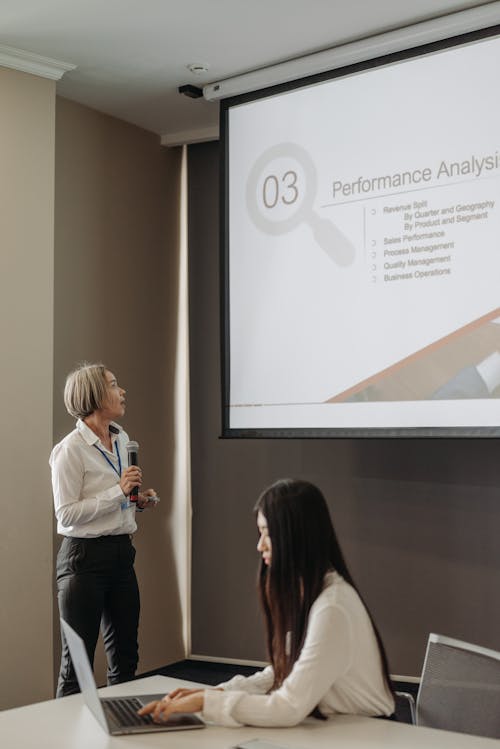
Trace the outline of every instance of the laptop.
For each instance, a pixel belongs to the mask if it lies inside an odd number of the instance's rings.
[[[112,735],[116,735],[196,729],[205,727],[205,723],[197,715],[188,713],[180,713],[170,716],[167,722],[160,724],[153,723],[151,716],[138,716],[136,711],[149,702],[160,699],[165,695],[135,695],[123,697],[103,698],[99,697],[95,681],[83,640],[71,627],[68,623],[61,619],[61,625],[71,656],[77,678],[85,703],[105,732]]]

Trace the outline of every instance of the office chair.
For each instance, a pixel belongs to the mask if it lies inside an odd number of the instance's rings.
[[[443,729],[492,738],[500,738],[500,653],[464,642],[435,634],[430,634],[417,699],[417,725]]]
[[[414,697],[411,693],[402,691],[394,691],[395,699],[395,716],[398,721],[414,725],[416,722],[416,714],[415,701]]]

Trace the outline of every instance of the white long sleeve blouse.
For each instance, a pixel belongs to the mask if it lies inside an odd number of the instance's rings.
[[[273,682],[273,671],[271,666],[249,677],[237,676],[220,686],[225,691],[205,690],[203,716],[205,720],[227,726],[253,725],[258,726],[293,726],[304,720],[317,705],[326,717],[337,713],[357,714],[369,716],[390,715],[394,710],[394,699],[385,681],[376,637],[367,612],[356,591],[336,571],[326,575],[324,589],[311,607],[305,641],[299,657],[289,675],[278,689],[268,694]]]
[[[51,467],[54,504],[57,521],[57,532],[62,535],[76,537],[95,537],[105,535],[133,534],[136,530],[135,513],[136,509],[124,495],[120,486],[120,465],[124,468],[127,464],[127,448],[128,436],[118,424],[112,423],[112,450],[110,451],[102,444],[96,434],[82,421],[78,420],[75,429],[53,448],[49,462]]]

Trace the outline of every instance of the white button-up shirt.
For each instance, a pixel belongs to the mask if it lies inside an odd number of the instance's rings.
[[[49,462],[52,472],[52,483],[56,518],[58,522],[56,531],[64,536],[79,537],[96,537],[106,535],[132,534],[137,528],[135,517],[135,505],[130,503],[123,493],[119,484],[119,469],[118,450],[123,470],[127,465],[127,454],[126,447],[129,437],[118,424],[112,424],[112,451],[107,450],[93,431],[83,421],[78,420],[75,429],[53,448]]]
[[[236,676],[227,683],[219,685],[225,691],[205,690],[203,716],[208,721],[227,726],[251,725],[256,726],[291,726],[300,723],[317,705],[324,716],[342,713],[375,716],[392,714],[394,707],[394,699],[385,681],[377,640],[367,612],[357,592],[337,572],[329,572],[325,578],[325,587],[311,607],[305,639],[301,652],[290,673],[279,688],[269,694],[275,677],[271,666],[249,677]]]

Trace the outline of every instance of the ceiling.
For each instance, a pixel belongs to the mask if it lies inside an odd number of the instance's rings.
[[[218,104],[201,99],[190,99],[177,93],[178,86],[190,83],[197,87],[251,70],[459,10],[487,4],[483,0],[465,2],[458,0],[186,0],[182,3],[177,0],[0,0],[0,44],[76,65],[57,82],[58,94],[172,139],[188,131],[216,128],[218,121]],[[209,65],[209,72],[196,76],[186,68],[190,63],[203,63]]]

